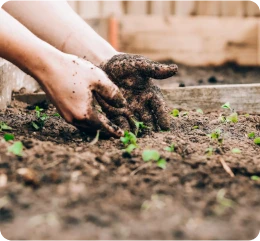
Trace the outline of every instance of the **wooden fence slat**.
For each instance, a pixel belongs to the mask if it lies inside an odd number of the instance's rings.
[[[260,12],[259,8],[256,3],[255,3],[251,1],[247,1],[246,3],[245,1],[246,16],[260,16]]]
[[[195,13],[195,9],[196,5],[195,1],[176,1],[175,4],[175,15],[180,16],[194,15]]]
[[[205,15],[218,16],[220,15],[220,11],[221,3],[220,1],[197,1],[196,4],[196,10],[195,14],[198,15]]]
[[[148,13],[148,5],[147,1],[128,1],[127,4],[127,14],[134,15],[143,15]]]
[[[257,47],[258,43],[258,19],[231,18],[199,17],[190,17],[186,18],[180,17],[169,17],[166,19],[160,16],[125,16],[121,18],[121,47],[123,51],[142,54],[153,59],[165,59],[170,58],[176,61],[192,65],[220,65],[232,61],[242,65],[257,65],[258,61]]]
[[[242,1],[221,1],[221,16],[245,16],[245,9],[244,2]]]
[[[86,18],[95,18],[100,17],[101,11],[100,7],[101,3],[102,2],[96,1],[79,1],[78,4],[78,11],[81,17]]]
[[[169,1],[151,1],[151,14],[155,14],[164,16],[166,15],[170,15],[171,13],[171,2]]]

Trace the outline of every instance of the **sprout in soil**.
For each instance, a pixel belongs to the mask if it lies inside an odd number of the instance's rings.
[[[0,131],[12,130],[12,128],[5,123],[4,122],[0,122]]]
[[[230,106],[230,104],[231,103],[227,102],[220,107],[224,109],[229,109],[231,112],[232,110]]]
[[[258,145],[260,145],[260,137],[258,137],[254,139],[254,143]]]
[[[238,114],[235,112],[233,113],[227,117],[226,118],[227,122],[237,123],[238,121]]]
[[[203,110],[199,108],[195,110],[197,111],[195,112],[202,114],[204,114]]]
[[[23,145],[21,141],[16,141],[18,142],[14,142],[14,144],[9,147],[8,150],[11,154],[12,153],[17,156],[22,156],[23,152],[22,154],[23,149]]]
[[[59,113],[54,113],[53,116],[56,117],[61,117]]]
[[[240,154],[241,152],[242,151],[238,148],[234,148],[230,151],[235,154]]]
[[[122,137],[120,138],[121,142],[127,147],[123,150],[129,154],[131,154],[132,151],[136,148],[137,148],[137,139],[135,135],[131,132],[125,131],[124,133],[124,137]]]
[[[208,136],[212,139],[215,140],[219,141],[217,142],[221,144],[223,143],[223,137],[221,137],[221,130],[220,129],[216,129],[216,130],[212,132],[213,133],[206,135]]]
[[[131,144],[127,146],[124,150],[126,153],[131,154],[132,151],[137,148],[137,145],[133,144]]]
[[[175,117],[179,117],[179,110],[177,109],[173,109],[170,114],[171,114],[171,116]]]
[[[189,113],[187,112],[183,112],[182,114],[183,118],[184,116],[188,116]]]
[[[163,169],[167,168],[166,167],[166,160],[161,158],[159,152],[155,150],[144,150],[142,154],[142,157],[145,162],[151,161],[155,161],[157,164],[157,166]]]
[[[145,125],[144,124],[143,122],[139,122],[135,120],[133,120],[135,124],[136,128],[135,135],[136,135],[140,132],[141,132],[145,129],[149,129],[149,127]]]
[[[46,114],[41,112],[44,110],[41,108],[38,107],[40,106],[36,106],[35,110],[37,119],[38,120],[34,121],[31,123],[33,127],[35,130],[39,130],[42,129],[45,123],[45,121],[50,117]]]
[[[5,141],[7,141],[14,140],[14,135],[9,133],[5,133],[4,136]]]
[[[175,146],[176,145],[172,144],[169,146],[164,148],[164,150],[170,152],[174,152],[175,148]]]
[[[251,180],[255,181],[259,181],[260,179],[260,177],[255,175],[253,175],[252,177],[251,175]]]
[[[248,135],[248,138],[255,138],[255,133],[254,132],[250,132]]]
[[[214,148],[212,147],[208,147],[205,151],[205,153],[209,156],[211,156],[213,154],[214,150]]]
[[[193,126],[193,129],[199,129],[199,126]]]

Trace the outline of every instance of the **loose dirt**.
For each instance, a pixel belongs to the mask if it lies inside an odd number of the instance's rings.
[[[6,150],[12,143],[7,143],[0,139],[0,230],[6,239],[207,239],[254,239],[260,231],[260,181],[250,179],[253,175],[260,176],[260,147],[247,137],[248,132],[253,132],[260,137],[260,116],[239,114],[239,122],[234,124],[222,124],[218,119],[223,111],[201,114],[188,109],[188,115],[183,116],[183,109],[180,117],[172,118],[171,128],[169,132],[151,133],[138,139],[139,148],[133,151],[131,156],[123,152],[124,147],[119,139],[100,140],[94,145],[89,145],[93,138],[81,133],[74,127],[66,123],[59,117],[51,116],[57,111],[51,106],[44,111],[50,116],[42,131],[35,131],[30,124],[35,118],[34,111],[27,108],[17,107],[13,105],[4,112],[0,112],[0,119],[13,128],[11,132],[15,134],[15,140],[21,140],[25,147],[23,157],[16,157]],[[167,167],[163,170],[154,163],[145,163],[140,156],[145,149],[156,149],[167,162]],[[222,146],[206,135],[219,128],[225,137]],[[224,169],[220,160],[224,161],[236,176],[232,178]],[[217,150],[210,157],[204,152],[210,145]],[[175,144],[175,152],[168,152],[163,149],[173,143]],[[241,154],[232,153],[232,148],[240,148]],[[5,132],[0,132],[1,137]]]

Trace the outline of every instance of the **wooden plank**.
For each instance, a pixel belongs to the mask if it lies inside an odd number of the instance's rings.
[[[128,1],[127,4],[127,14],[132,15],[140,15],[147,14],[148,12],[148,6],[147,1]]]
[[[194,1],[176,1],[175,4],[175,15],[178,16],[183,16],[194,15],[195,13],[196,2]]]
[[[180,88],[164,89],[162,90],[167,103],[170,108],[176,108],[193,109],[200,108],[205,111],[220,110],[221,105],[227,102],[230,102],[230,105],[237,111],[242,111],[248,113],[256,113],[260,114],[260,84],[249,84],[245,85],[230,85],[208,86],[190,87]]]
[[[216,16],[220,16],[220,12],[221,2],[219,1],[197,1],[196,10],[196,15]]]
[[[122,51],[142,54],[153,59],[172,59],[178,62],[190,65],[220,65],[226,62],[235,62],[242,65],[258,65],[258,60],[257,48],[258,42],[258,19],[249,18],[251,19],[223,17],[222,18],[214,17],[169,17],[166,19],[159,16],[123,16],[121,19],[121,43]]]
[[[78,4],[78,9],[79,15],[83,18],[95,18],[100,17],[101,11],[100,7],[101,3],[102,2],[96,1],[79,1]]]
[[[114,16],[119,16],[123,14],[123,6],[122,1],[101,1],[100,13],[100,17],[104,18]]]
[[[209,111],[220,110],[221,105],[227,102],[230,102],[230,105],[237,111],[242,111],[248,113],[255,113],[260,114],[260,84],[246,84],[244,85],[230,85],[208,86],[189,87],[181,88],[172,88],[162,89],[163,94],[167,105],[171,108],[181,108],[189,110],[192,109],[200,108],[204,111]],[[35,94],[22,94],[14,95],[14,99],[20,101],[24,102],[31,105],[46,100],[48,101],[45,94],[43,92]]]
[[[221,1],[221,16],[245,16],[245,10],[244,1]]]
[[[259,8],[257,4],[251,1],[247,1],[245,2],[246,16],[260,16],[260,12]]]

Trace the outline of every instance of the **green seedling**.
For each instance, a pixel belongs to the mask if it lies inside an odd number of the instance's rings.
[[[212,156],[214,151],[214,148],[212,147],[208,147],[205,151],[205,152],[208,156]]]
[[[189,113],[187,112],[183,112],[182,114],[183,118],[184,116],[188,116]]]
[[[45,123],[45,121],[50,117],[46,114],[44,113],[40,113],[44,110],[41,108],[38,107],[40,106],[36,106],[35,110],[36,114],[37,120],[32,122],[32,125],[35,130],[39,130],[42,129]]]
[[[14,142],[14,144],[9,147],[8,150],[11,154],[12,153],[17,156],[22,156],[23,152],[22,153],[23,149],[23,145],[21,141],[16,141],[18,142]]]
[[[135,120],[134,121],[136,128],[135,135],[136,135],[140,132],[141,132],[145,129],[149,129],[149,127],[145,125],[144,124],[143,122],[139,122]]]
[[[5,133],[4,136],[5,141],[7,141],[14,140],[14,135],[9,133]]]
[[[203,110],[199,108],[195,110],[197,111],[195,112],[202,114],[204,114]]]
[[[238,114],[235,112],[233,113],[227,117],[226,118],[227,122],[237,123],[238,121]]]
[[[255,138],[255,133],[254,132],[250,132],[248,135],[248,138]]]
[[[231,112],[232,110],[230,106],[230,104],[231,103],[227,102],[220,107],[224,109],[229,109]]]
[[[240,154],[241,152],[242,151],[238,148],[234,148],[230,151],[235,154]]]
[[[173,109],[170,114],[174,117],[179,117],[179,113],[180,114],[178,109]]]
[[[170,152],[174,152],[175,148],[175,146],[176,145],[172,144],[169,146],[164,148],[164,150]]]
[[[213,133],[206,135],[208,136],[212,139],[215,140],[219,141],[217,142],[221,144],[223,143],[223,137],[221,137],[221,130],[220,129],[216,129],[216,130],[212,132]]]
[[[130,144],[132,144],[136,145],[137,139],[135,135],[136,134],[134,134],[131,132],[125,131],[124,133],[124,137],[121,137],[120,139],[122,143],[126,146]]]
[[[253,175],[252,177],[251,175],[251,180],[255,181],[259,181],[260,179],[260,177],[255,175]]]
[[[258,137],[254,139],[254,143],[258,145],[260,145],[260,137]]]
[[[54,113],[53,116],[56,117],[61,117],[59,113]]]
[[[250,115],[248,113],[243,116],[248,117],[250,116]]]
[[[131,154],[133,150],[137,148],[137,145],[133,144],[131,144],[129,145],[123,150],[129,154]]]
[[[167,168],[166,167],[166,160],[161,158],[159,152],[155,150],[144,150],[142,154],[142,157],[145,162],[151,161],[155,161],[157,164],[157,166],[163,169]]]
[[[199,126],[193,126],[193,129],[199,129]]]
[[[8,126],[6,123],[2,122],[0,122],[0,131],[12,130],[12,127]]]

